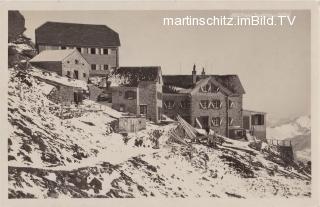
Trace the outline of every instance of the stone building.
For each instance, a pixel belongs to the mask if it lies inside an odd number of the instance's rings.
[[[163,75],[163,113],[173,118],[178,114],[193,126],[200,128],[210,128],[219,134],[233,138],[241,138],[245,136],[245,130],[243,127],[243,97],[245,91],[238,76],[236,75],[206,75],[204,69],[200,75],[197,75],[195,65],[191,75]]]
[[[77,50],[73,49],[66,50],[48,50],[40,52],[37,56],[30,60],[30,64],[36,67],[50,72],[54,72],[61,76],[66,76],[70,78],[86,81],[87,82],[89,76],[90,66],[88,62],[82,56]]]
[[[110,88],[112,95],[112,107],[118,111],[127,112],[140,116],[146,117],[148,119],[157,123],[161,122],[162,113],[162,81],[161,68],[156,66],[151,67],[121,67],[115,71],[114,75],[114,79],[116,83],[112,83]]]
[[[90,65],[90,76],[106,76],[111,70],[116,69],[119,65],[119,51],[120,41],[118,33],[105,25],[78,24],[72,23],[51,22],[47,22],[35,29],[35,41],[38,52],[41,52],[45,50],[55,50],[72,49],[74,48],[78,50]]]

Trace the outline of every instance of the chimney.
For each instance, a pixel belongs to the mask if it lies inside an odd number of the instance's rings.
[[[195,84],[196,82],[196,66],[194,63],[192,73],[192,83]]]
[[[205,74],[205,70],[203,66],[203,69],[201,73],[201,74],[204,78]]]

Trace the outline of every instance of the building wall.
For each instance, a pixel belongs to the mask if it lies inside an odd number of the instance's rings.
[[[40,69],[44,69],[44,70],[52,72],[56,72],[58,75],[62,76],[62,63],[60,62],[54,62],[50,61],[52,62],[31,62],[31,66],[32,65],[36,67],[39,67]]]
[[[109,51],[107,55],[106,54],[102,54],[102,47],[98,48],[95,48],[97,54],[90,54],[89,50],[92,47],[88,47],[76,45],[57,45],[55,46],[51,45],[37,44],[36,47],[38,50],[40,52],[44,50],[54,50],[61,49],[62,46],[66,47],[67,49],[80,48],[80,51],[79,51],[86,60],[90,65],[90,74],[91,76],[100,75],[106,75],[110,69],[111,68],[118,68],[119,66],[119,48],[117,47],[105,47]],[[102,65],[107,65],[109,66],[109,70],[104,70]],[[94,65],[92,64],[96,65],[97,69],[95,70],[91,70],[91,65]]]
[[[157,111],[157,118],[156,122],[160,122],[162,118],[163,110],[163,90],[162,92],[163,86],[162,77],[160,74],[159,79],[159,80],[156,84],[156,93],[157,93],[156,95],[157,99],[156,103]]]
[[[103,93],[102,92],[105,90],[101,89],[93,84],[88,84],[89,94],[89,99],[95,101],[97,101],[99,95]]]
[[[168,116],[168,117],[173,119],[178,114],[188,122],[190,123],[191,113],[191,107],[187,108],[182,108],[179,106],[181,101],[188,100],[191,104],[191,99],[189,94],[176,94],[164,93],[163,96],[163,113]],[[174,101],[174,107],[171,109],[166,108],[164,104],[167,102],[165,101]],[[188,117],[190,118],[187,118]]]
[[[216,133],[227,136],[226,130],[227,130],[226,124],[227,126],[227,117],[226,119],[227,113],[227,108],[226,96],[220,92],[216,93],[199,93],[201,92],[194,94],[191,99],[191,125],[196,126],[197,126],[196,123],[195,119],[198,117],[204,116],[208,116],[209,118],[209,124],[210,128],[216,132]],[[203,100],[214,100],[212,99],[216,99],[220,100],[221,104],[221,108],[217,109],[201,109],[200,106],[200,101]],[[214,126],[210,123],[213,117],[220,117],[221,121],[221,122],[220,126]]]
[[[120,111],[120,108],[123,104],[124,110],[125,112],[129,112],[135,114],[139,114],[139,107],[138,105],[140,96],[139,98],[139,95],[140,91],[135,87],[113,87],[112,90],[112,108],[116,109],[116,110]],[[137,94],[135,99],[130,100],[125,98],[125,92],[128,91],[133,91]]]
[[[48,96],[48,98],[52,101],[56,103],[65,104],[70,104],[74,103],[74,92],[82,92],[82,89],[63,85],[56,85],[55,89],[52,90]]]
[[[162,107],[162,105],[158,104],[157,95],[157,91],[159,86],[153,81],[141,81],[139,84],[138,89],[139,87],[139,105],[147,105],[147,116],[146,118],[157,123],[158,123],[160,119],[158,115],[158,107]],[[140,114],[140,107],[138,107],[138,114]]]
[[[128,132],[126,133],[141,131],[139,130],[146,129],[146,119],[143,117],[121,117],[123,118],[119,118],[119,126],[118,128],[119,132]]]
[[[233,124],[231,125],[236,126],[243,127],[243,125],[242,120],[243,122],[242,115],[242,99],[243,101],[242,95],[240,96],[235,96],[229,97],[229,100],[233,102],[233,107],[229,108],[228,111],[228,116],[233,118]]]
[[[55,46],[45,45],[39,45],[38,48],[39,53],[45,50],[58,50],[59,48],[59,46]]]
[[[74,71],[78,71],[78,78],[79,80],[88,81],[90,68],[89,64],[86,61],[77,51],[73,52],[73,53],[63,60],[62,65],[62,76],[66,76],[68,72],[69,71],[71,75],[70,75],[73,79],[74,77]],[[78,61],[78,63],[75,62]],[[83,75],[86,74],[85,76]]]

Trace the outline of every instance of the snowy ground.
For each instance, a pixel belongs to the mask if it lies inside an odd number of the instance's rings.
[[[242,198],[305,197],[311,197],[311,177],[293,169],[289,171],[282,166],[271,161],[267,154],[250,148],[247,142],[227,139],[225,143],[216,150],[203,145],[195,144],[191,148],[174,143],[169,139],[168,132],[176,127],[176,122],[158,126],[148,121],[146,130],[129,134],[127,144],[122,135],[114,132],[112,125],[115,120],[123,115],[107,106],[103,106],[91,101],[85,101],[83,106],[79,107],[71,106],[73,111],[77,111],[82,115],[67,119],[60,119],[57,115],[62,110],[60,106],[48,100],[46,96],[50,91],[51,86],[35,79],[31,76],[21,74],[16,78],[17,72],[9,69],[10,74],[8,107],[10,136],[8,140],[9,168],[9,198],[35,198],[98,197],[214,197],[220,198],[231,197]],[[154,148],[154,131],[160,132],[159,148]],[[143,144],[139,147],[135,146],[136,139],[143,139]]]

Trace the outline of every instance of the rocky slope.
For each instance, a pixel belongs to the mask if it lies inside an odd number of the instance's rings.
[[[61,109],[46,98],[48,85],[37,80],[27,72],[23,73],[10,69],[11,78],[9,84],[9,113],[10,133],[8,149],[9,157],[9,198],[35,198],[90,197],[211,197],[223,198],[228,197],[244,198],[263,197],[309,197],[311,190],[311,181],[309,176],[294,169],[289,171],[286,167],[271,161],[269,153],[254,150],[249,147],[247,142],[226,139],[224,144],[215,149],[199,144],[194,144],[191,148],[171,142],[168,132],[176,127],[175,123],[158,126],[148,122],[146,130],[128,135],[130,141],[126,142],[123,136],[113,132],[112,123],[115,119],[112,114],[116,112],[107,107],[100,111],[94,102],[85,101],[81,115],[68,119],[61,119],[56,115]],[[154,133],[158,129],[160,133],[160,149],[154,149]],[[143,143],[139,148],[135,144],[136,139],[142,139]]]

